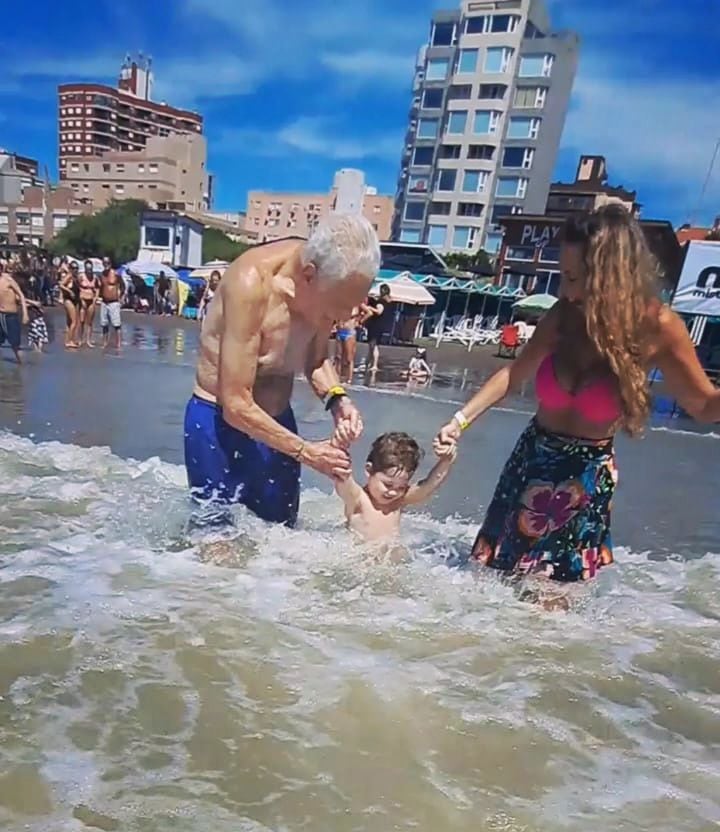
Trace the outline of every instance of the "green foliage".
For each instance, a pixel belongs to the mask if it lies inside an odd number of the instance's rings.
[[[452,253],[444,256],[444,259],[451,268],[461,271],[468,271],[492,273],[493,267],[488,255],[484,250],[480,249],[475,253],[470,254],[460,253]]]
[[[206,227],[203,235],[202,258],[204,263],[214,260],[224,260],[230,263],[250,247],[247,244],[235,241],[218,229],[209,227]]]
[[[116,265],[135,259],[138,251],[140,215],[147,206],[142,200],[112,201],[105,209],[93,215],[79,216],[57,235],[50,245],[50,251],[54,254],[69,254],[80,258],[109,256]]]

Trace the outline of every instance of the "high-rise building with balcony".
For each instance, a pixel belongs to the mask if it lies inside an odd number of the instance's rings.
[[[58,85],[58,131],[59,149],[58,168],[61,181],[68,177],[67,162],[69,157],[97,157],[108,151],[130,152],[143,150],[149,138],[156,136],[162,137],[177,134],[201,134],[203,126],[202,115],[150,100],[153,78],[150,59],[140,57],[136,60],[126,59],[121,68],[117,89],[103,84],[87,83],[71,83]]]
[[[482,247],[496,253],[502,240],[501,218],[514,213],[543,214],[577,67],[580,38],[572,32],[553,33],[543,0],[461,0],[460,9],[438,12],[433,16],[429,41],[418,53],[409,124],[402,156],[393,228],[394,239],[410,243],[425,243],[444,251],[473,252]]]

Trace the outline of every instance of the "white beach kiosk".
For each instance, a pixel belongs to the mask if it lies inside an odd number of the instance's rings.
[[[720,319],[720,242],[710,241],[694,241],[689,243],[684,263],[672,301],[672,308],[677,312],[689,318],[689,327],[691,338],[696,345],[701,343],[709,319]]]

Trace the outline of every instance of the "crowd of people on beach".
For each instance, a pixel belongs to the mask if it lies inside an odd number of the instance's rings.
[[[49,331],[43,308],[62,306],[65,313],[64,345],[66,349],[95,348],[93,336],[96,319],[100,323],[103,347],[121,348],[122,310],[126,309],[160,316],[177,315],[178,299],[171,280],[161,268],[151,287],[140,275],[116,270],[110,258],[102,257],[100,268],[97,259],[89,258],[83,261],[65,257],[50,258],[44,255],[21,252],[0,252],[0,345],[7,342],[14,352],[17,361],[21,362],[22,327],[27,326],[27,341],[30,348],[40,353],[49,342]],[[214,271],[200,293],[190,295],[189,302],[198,308],[198,318],[202,319],[221,279],[220,271]]]

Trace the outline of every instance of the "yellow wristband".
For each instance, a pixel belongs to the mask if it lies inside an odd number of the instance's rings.
[[[347,394],[345,388],[339,385],[337,385],[330,388],[325,397],[326,400],[336,397],[346,396]]]
[[[461,431],[467,430],[470,426],[470,422],[462,411],[461,409],[454,414],[453,418],[459,426]]]

